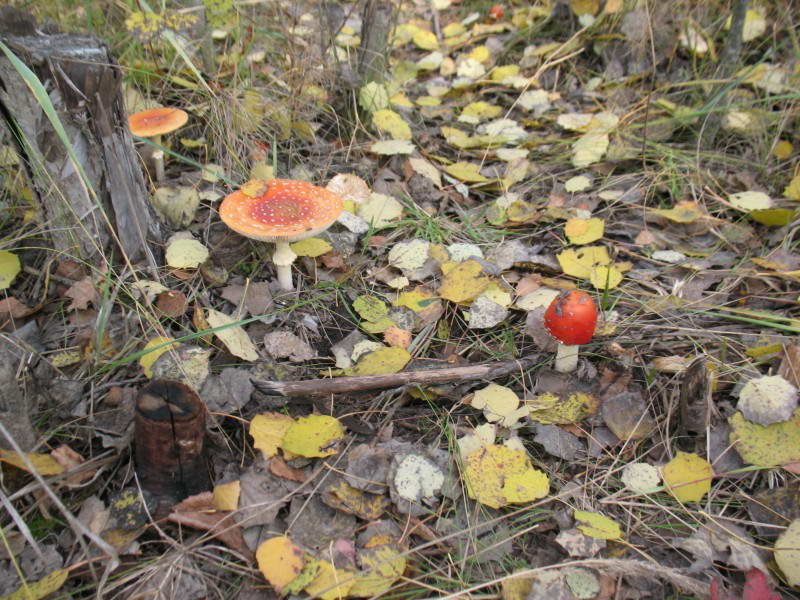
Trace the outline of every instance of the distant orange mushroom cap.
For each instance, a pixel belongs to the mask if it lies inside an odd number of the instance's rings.
[[[184,111],[180,109],[167,107],[162,107],[138,112],[128,117],[129,126],[132,134],[142,137],[152,137],[172,132],[183,126],[188,120],[188,114]]]
[[[225,197],[219,209],[220,218],[233,230],[246,237],[268,242],[291,242],[311,237],[325,230],[333,223],[343,210],[343,201],[337,194],[304,181],[275,179],[249,182],[244,188]]]

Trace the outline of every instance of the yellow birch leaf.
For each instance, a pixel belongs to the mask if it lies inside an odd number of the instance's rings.
[[[785,189],[783,193],[785,197],[796,201],[800,201],[800,173],[792,179]]]
[[[145,375],[149,378],[153,377],[152,367],[160,356],[171,349],[172,344],[177,342],[171,337],[157,336],[148,341],[142,350],[148,352],[140,357],[139,363],[142,368]]]
[[[776,562],[785,576],[789,585],[794,586],[800,586],[800,520],[795,518],[781,534],[775,543],[774,548],[774,556]],[[776,593],[774,597],[780,597]]]
[[[430,31],[419,28],[414,33],[412,38],[415,45],[422,50],[432,51],[439,48],[439,44],[435,34]]]
[[[59,569],[49,573],[37,582],[25,584],[9,595],[3,596],[0,600],[39,600],[48,596],[60,589],[67,579],[69,574],[69,569]]]
[[[312,237],[290,244],[291,250],[298,256],[305,256],[315,258],[323,255],[331,251],[332,247],[330,243],[322,238]]]
[[[254,416],[250,424],[249,433],[254,439],[254,447],[262,451],[267,458],[275,455],[288,429],[294,422],[293,418],[285,414],[273,412],[266,412]]]
[[[491,79],[494,81],[501,82],[506,79],[515,77],[519,76],[520,72],[520,65],[507,65],[505,66],[496,67],[491,73]]]
[[[438,292],[441,297],[456,303],[467,302],[474,299],[487,289],[491,282],[488,277],[482,276],[483,266],[475,260],[467,260],[450,269],[445,276],[439,288]]]
[[[341,422],[334,418],[326,415],[310,415],[298,419],[289,426],[282,440],[281,448],[299,456],[310,457],[326,457],[337,453],[345,434]]]
[[[345,375],[371,375],[395,373],[401,371],[411,359],[410,353],[406,349],[395,347],[384,347],[367,353],[360,357],[354,367],[344,370]]]
[[[434,296],[432,292],[421,286],[418,286],[412,290],[401,292],[393,303],[394,306],[406,307],[417,313],[424,311],[434,305],[440,304],[440,300]]]
[[[355,579],[353,573],[345,570],[336,569],[330,562],[323,560],[319,560],[319,568],[316,577],[303,590],[311,596],[323,600],[340,600],[347,597],[351,589],[355,583]]]
[[[259,569],[267,580],[273,587],[279,593],[299,575],[303,568],[305,560],[303,551],[286,536],[279,536],[270,539],[260,544],[256,552],[256,558]]]
[[[623,278],[622,274],[615,265],[597,265],[592,268],[589,276],[589,280],[593,287],[599,290],[614,289],[620,284]]]
[[[794,149],[792,144],[787,140],[781,140],[776,143],[773,149],[772,154],[780,160],[785,160],[789,158],[793,152]]]
[[[268,191],[268,185],[266,181],[258,179],[251,179],[240,187],[239,191],[243,194],[251,198],[260,197]]]
[[[769,467],[787,464],[800,461],[800,408],[797,408],[791,420],[771,424],[765,426],[750,422],[745,419],[741,412],[736,412],[728,419],[731,429],[729,440],[743,460],[749,464]]]
[[[231,317],[219,311],[212,309],[206,309],[207,312],[206,317],[208,325],[213,328],[228,326],[213,333],[225,346],[232,355],[247,361],[253,361],[258,360],[259,356],[255,345],[242,327]]]
[[[568,275],[582,279],[588,279],[590,276],[594,267],[598,265],[607,265],[611,262],[606,248],[602,246],[587,246],[577,249],[567,249],[561,252],[557,255],[557,259],[564,273]]]
[[[476,124],[483,120],[492,119],[500,116],[503,111],[502,107],[488,103],[484,101],[479,101],[471,103],[464,107],[457,121],[473,124]]]
[[[747,212],[772,208],[773,204],[769,195],[764,192],[749,190],[728,195],[728,202],[735,208],[742,211]]]
[[[797,209],[781,208],[772,208],[763,210],[754,210],[748,213],[748,217],[757,222],[767,226],[773,226],[778,227],[787,225],[792,222],[797,214]]]
[[[19,258],[11,252],[3,250],[0,250],[0,290],[8,289],[22,268]]]
[[[662,477],[670,493],[681,502],[700,502],[711,487],[711,479],[713,475],[713,470],[711,465],[708,461],[693,453],[685,453],[679,451],[675,457],[662,468]]]
[[[362,568],[350,590],[349,595],[353,597],[377,597],[388,591],[391,587],[403,574],[406,568],[406,558],[389,544],[360,550],[358,556]]]
[[[241,488],[239,479],[238,480],[216,485],[213,491],[213,500],[215,508],[220,511],[234,511],[238,509],[239,497]]]
[[[168,266],[179,269],[190,269],[199,267],[209,257],[209,251],[207,247],[197,240],[191,239],[179,239],[170,243],[165,252],[165,259]]]
[[[607,151],[609,144],[609,135],[603,131],[591,131],[586,133],[573,143],[572,148],[572,164],[578,168],[583,168],[600,161]]]
[[[692,223],[703,217],[704,214],[696,202],[692,201],[681,201],[670,209],[655,209],[651,211],[656,214],[664,217],[674,222],[685,224]]]
[[[473,163],[460,161],[447,166],[444,170],[453,177],[461,181],[476,183],[489,181],[489,179],[479,173],[480,165]]]
[[[66,469],[49,454],[30,452],[25,454],[38,473],[43,476],[62,474]],[[30,471],[19,454],[14,451],[0,448],[0,461],[7,463],[27,472]]]
[[[585,219],[574,218],[567,221],[564,228],[565,234],[571,243],[578,245],[585,245],[596,241],[602,238],[604,233],[604,220],[595,217]]]
[[[578,392],[569,395],[565,400],[552,393],[544,393],[531,400],[526,400],[525,406],[528,410],[531,420],[545,424],[568,424],[577,423],[588,417],[597,413],[599,406],[597,398],[588,394]]]
[[[368,321],[377,321],[388,315],[388,308],[384,302],[375,296],[361,295],[353,303],[353,309],[364,319]]]
[[[583,534],[596,539],[615,540],[621,539],[621,529],[619,524],[615,521],[603,515],[586,511],[574,510],[574,519],[580,524],[577,527]]]
[[[370,151],[376,154],[385,155],[410,154],[414,152],[415,148],[414,144],[407,140],[384,140],[373,143],[370,147]]]
[[[589,15],[593,16],[597,14],[600,8],[600,0],[570,0],[570,6],[574,14],[579,17],[585,15]]]
[[[526,503],[546,496],[549,490],[549,480],[545,474],[532,467],[526,453],[503,445],[492,445],[487,447],[483,447],[467,455],[465,459],[465,471],[467,490],[470,497],[492,508],[499,508],[511,503]]]
[[[382,109],[373,113],[372,118],[373,125],[380,131],[388,133],[394,140],[412,140],[412,133],[409,124],[397,113],[389,109]]]
[[[325,491],[325,503],[333,508],[349,514],[353,514],[365,520],[370,521],[378,519],[386,510],[389,506],[389,501],[386,496],[368,493],[350,486],[343,478]]]

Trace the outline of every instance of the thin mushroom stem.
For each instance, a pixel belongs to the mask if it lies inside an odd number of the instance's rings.
[[[579,347],[578,345],[567,345],[559,342],[557,350],[555,362],[555,370],[562,373],[567,373],[572,372],[577,368]]]
[[[291,249],[288,242],[279,242],[276,242],[276,249],[273,255],[273,261],[276,267],[279,282],[282,289],[286,291],[292,291],[294,288],[292,280],[291,267],[297,256]]]
[[[165,178],[164,155],[164,151],[159,147],[154,149],[151,155],[153,160],[155,171],[155,179],[158,184]],[[161,136],[159,135],[152,140],[156,145],[161,146]]]

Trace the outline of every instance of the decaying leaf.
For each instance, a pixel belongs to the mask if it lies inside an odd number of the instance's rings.
[[[438,290],[441,297],[456,303],[465,302],[472,300],[485,291],[491,282],[489,278],[482,276],[483,266],[475,260],[469,260],[452,266],[445,272],[445,276]]]
[[[180,269],[195,269],[208,259],[209,255],[209,250],[199,241],[192,239],[177,239],[168,245],[165,254],[165,258],[168,266]]]
[[[774,466],[792,463],[800,461],[800,408],[797,408],[792,419],[764,426],[746,420],[740,411],[730,417],[728,421],[731,427],[730,441],[744,461],[750,464],[764,466]]]
[[[646,463],[630,463],[624,468],[621,478],[626,487],[634,492],[643,494],[652,493],[657,490],[661,482],[661,476],[656,468]]]
[[[737,408],[747,420],[762,425],[768,425],[789,420],[798,406],[798,390],[790,383],[779,375],[758,377],[750,380],[745,384],[740,393]]]

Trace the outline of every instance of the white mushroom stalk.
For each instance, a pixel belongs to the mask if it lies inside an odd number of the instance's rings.
[[[292,251],[288,242],[276,242],[276,249],[273,255],[273,262],[275,265],[279,283],[282,290],[286,291],[290,291],[294,289],[292,277],[291,266],[297,258],[297,254]]]

